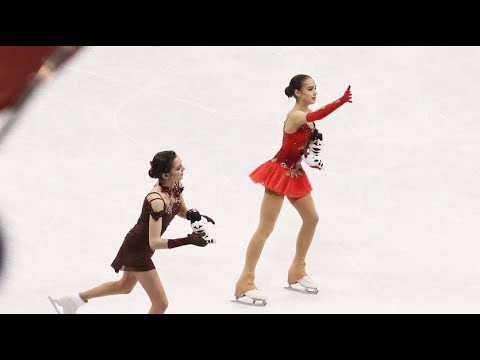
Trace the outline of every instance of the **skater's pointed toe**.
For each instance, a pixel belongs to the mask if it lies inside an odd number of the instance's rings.
[[[56,298],[48,297],[52,305],[55,309],[58,314],[76,314],[78,308],[87,302],[81,298],[79,294],[71,294],[73,295],[62,296],[64,297]],[[58,308],[62,307],[63,312]]]
[[[53,297],[48,296],[48,298],[55,310],[58,314],[62,314],[62,313],[58,307],[57,304],[58,306],[56,299],[51,298]]]

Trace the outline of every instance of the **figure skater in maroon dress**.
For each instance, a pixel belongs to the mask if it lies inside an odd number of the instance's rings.
[[[256,266],[267,238],[272,232],[281,209],[285,196],[298,212],[303,221],[296,243],[296,252],[288,272],[288,289],[314,294],[318,293],[317,285],[308,275],[306,271],[306,256],[314,235],[319,218],[311,195],[312,187],[301,165],[301,157],[305,155],[311,138],[317,134],[314,121],[322,119],[347,102],[352,102],[350,86],[340,98],[314,112],[308,108],[316,102],[316,84],[310,76],[301,74],[293,77],[285,91],[287,97],[294,97],[296,101],[295,106],[287,115],[284,126],[282,147],[272,159],[259,166],[250,174],[250,178],[256,183],[263,185],[265,189],[263,200],[261,205],[259,225],[248,246],[244,268],[236,284],[234,301],[243,302],[238,299],[245,297],[251,300],[243,303],[257,305],[266,305],[266,296],[256,288],[254,280]],[[297,283],[303,287],[300,289],[291,286]]]
[[[206,246],[208,242],[204,239],[202,234],[192,233],[186,237],[175,239],[165,239],[161,237],[172,220],[177,215],[188,220],[192,223],[200,217],[199,211],[192,209],[188,210],[182,195],[183,188],[181,182],[185,168],[183,167],[181,158],[173,151],[163,151],[156,154],[150,164],[149,176],[158,180],[155,185],[144,199],[140,216],[136,224],[127,234],[114,260],[111,265],[117,274],[121,269],[123,273],[121,280],[107,282],[89,290],[78,293],[57,298],[49,298],[56,311],[61,315],[60,306],[65,314],[75,314],[78,308],[86,303],[91,299],[104,296],[130,293],[139,281],[151,300],[150,314],[160,314],[164,313],[168,305],[167,297],[152,259],[155,249],[170,249],[185,245]],[[213,224],[213,219],[205,215],[201,215]]]

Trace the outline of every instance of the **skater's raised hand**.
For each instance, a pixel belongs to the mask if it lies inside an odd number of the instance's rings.
[[[352,103],[352,99],[351,86],[349,85],[343,96],[341,98],[342,102],[345,103],[347,102]]]

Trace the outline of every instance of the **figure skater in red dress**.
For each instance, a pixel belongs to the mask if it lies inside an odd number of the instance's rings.
[[[287,97],[294,97],[296,101],[295,106],[287,115],[284,126],[282,147],[273,158],[256,168],[250,175],[251,180],[265,187],[264,197],[261,205],[259,225],[248,246],[244,268],[236,284],[235,296],[237,303],[243,296],[254,301],[244,303],[256,305],[266,305],[266,296],[256,288],[254,280],[256,266],[266,241],[273,230],[284,200],[285,196],[298,212],[303,221],[296,243],[296,252],[288,272],[288,289],[314,294],[318,293],[317,286],[306,272],[306,256],[314,235],[319,218],[311,194],[312,188],[307,176],[301,165],[301,158],[306,152],[311,137],[316,133],[314,121],[322,119],[347,102],[352,102],[352,97],[349,85],[343,96],[333,102],[322,107],[316,111],[310,111],[309,106],[315,103],[317,94],[315,81],[309,76],[301,74],[293,77],[285,91]],[[300,290],[291,286],[297,283],[302,286]]]
[[[188,219],[192,225],[201,215],[210,222],[214,224],[213,220],[209,217],[200,213],[195,209],[188,210],[182,195],[183,189],[181,182],[185,168],[180,157],[173,151],[163,151],[156,154],[150,164],[149,177],[159,179],[143,200],[140,217],[135,225],[127,234],[114,260],[111,265],[117,274],[121,269],[123,273],[121,280],[107,282],[86,291],[57,298],[49,298],[56,311],[61,314],[60,306],[65,314],[75,314],[80,306],[84,305],[91,299],[110,295],[129,294],[139,281],[152,302],[149,313],[154,314],[160,314],[164,313],[168,305],[167,297],[152,259],[155,249],[170,249],[186,245],[206,246],[208,242],[203,235],[193,232],[186,237],[175,239],[165,239],[161,237],[172,220],[177,216]]]

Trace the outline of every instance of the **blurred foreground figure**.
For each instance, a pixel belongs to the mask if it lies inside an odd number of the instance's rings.
[[[46,78],[81,49],[79,46],[0,46],[0,113],[7,110],[11,111],[11,115],[1,124],[0,133],[0,143],[11,129],[14,124],[18,119],[20,112],[35,88]]]
[[[3,268],[3,261],[4,251],[3,246],[4,248],[3,236],[1,224],[0,222],[0,277],[1,279],[1,275]]]
[[[20,117],[21,111],[24,107],[33,91],[40,83],[69,59],[81,48],[78,46],[0,46],[0,113],[8,113],[5,119],[0,119],[0,145],[10,130]],[[2,230],[0,227],[0,272],[2,272],[4,260],[4,238],[2,235]]]

